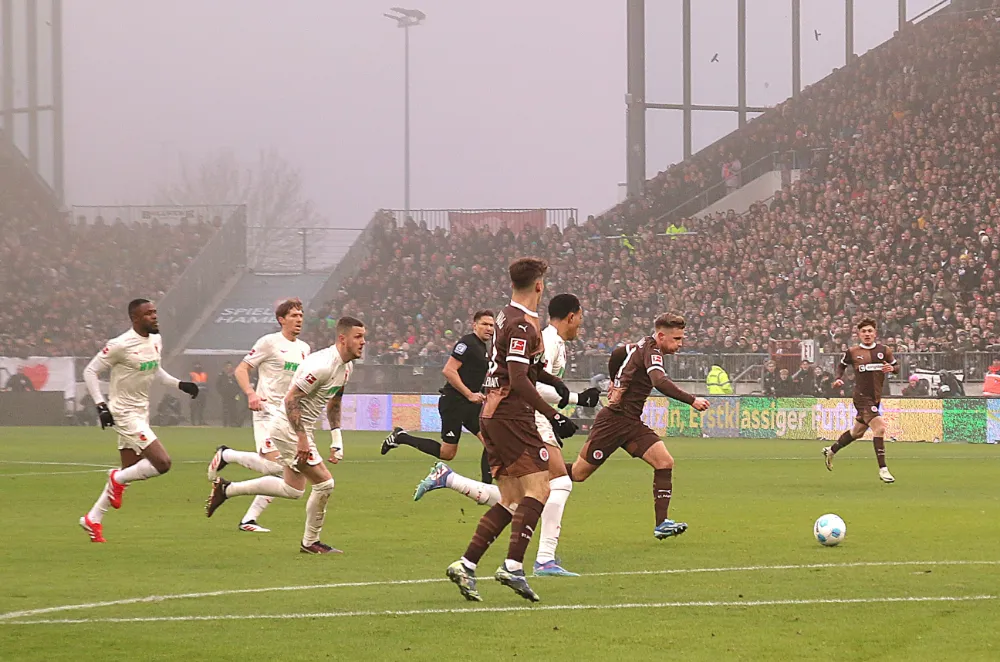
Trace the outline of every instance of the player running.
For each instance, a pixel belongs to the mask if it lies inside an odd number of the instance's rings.
[[[566,503],[572,490],[572,483],[567,474],[561,451],[562,444],[545,415],[535,411],[535,420],[539,433],[549,448],[550,494],[541,515],[541,535],[534,568],[535,576],[579,576],[563,568],[556,560],[556,550],[561,530],[561,522]],[[565,343],[577,339],[584,312],[578,298],[571,294],[559,294],[551,299],[548,306],[549,324],[542,332],[546,371],[562,380],[567,362]],[[470,479],[455,472],[442,462],[438,462],[416,488],[414,501],[421,499],[427,492],[446,487],[465,495],[481,504],[494,505],[501,499],[498,487]],[[536,388],[546,402],[560,408],[571,404],[594,408],[599,402],[600,390],[592,387],[580,393],[559,392],[550,385],[539,383]]]
[[[381,448],[382,456],[400,445],[408,445],[436,458],[447,461],[455,457],[463,427],[481,440],[479,416],[485,397],[481,391],[488,367],[487,344],[492,337],[495,322],[493,312],[487,309],[475,312],[473,319],[473,331],[459,339],[442,371],[447,383],[440,390],[441,396],[437,402],[441,420],[441,443],[413,435],[398,427],[383,441]],[[487,483],[493,482],[485,447],[482,452],[481,465],[483,481]]]
[[[576,482],[584,482],[619,448],[624,448],[633,458],[641,458],[653,468],[653,490],[655,519],[654,538],[663,539],[684,533],[689,525],[667,518],[672,494],[672,475],[674,460],[657,434],[641,421],[644,405],[654,387],[669,398],[688,404],[699,412],[708,409],[709,401],[686,392],[674,384],[665,374],[663,355],[676,353],[683,344],[686,323],[682,316],[667,313],[658,317],[654,324],[654,334],[615,350],[609,363],[609,373],[612,377],[607,406],[597,414],[587,440],[570,470],[570,478]]]
[[[154,378],[179,389],[194,398],[198,396],[198,387],[194,382],[181,381],[167,373],[160,365],[162,346],[155,305],[147,299],[135,299],[128,304],[128,313],[133,326],[130,330],[108,341],[104,348],[93,358],[84,370],[84,380],[96,407],[102,429],[112,427],[117,431],[121,468],[110,470],[103,492],[89,512],[79,519],[79,524],[95,543],[107,542],[103,535],[102,520],[109,506],[120,510],[125,489],[131,482],[143,480],[164,474],[171,468],[171,459],[149,424],[149,387]],[[99,375],[110,369],[109,404],[100,390]]]
[[[843,433],[833,445],[822,450],[827,469],[832,471],[833,458],[837,452],[863,436],[870,427],[873,434],[873,444],[879,468],[879,478],[885,483],[894,483],[894,478],[886,466],[884,441],[885,425],[880,413],[880,406],[886,374],[898,372],[897,362],[890,347],[876,343],[877,328],[874,319],[866,318],[858,323],[856,327],[861,344],[848,348],[837,367],[833,387],[838,388],[844,384],[843,377],[847,366],[853,366],[856,376],[853,398],[854,406],[857,412],[856,421],[852,429]]]
[[[490,364],[485,382],[486,396],[480,423],[491,466],[500,488],[501,500],[484,514],[463,557],[449,566],[446,573],[468,600],[481,601],[476,587],[475,570],[484,553],[505,528],[513,523],[507,557],[495,573],[495,579],[528,600],[538,601],[538,597],[528,584],[523,569],[523,559],[549,493],[549,448],[541,437],[534,419],[534,411],[540,411],[550,422],[558,438],[573,436],[577,426],[546,403],[535,387],[536,380],[552,386],[565,395],[569,391],[559,378],[543,370],[544,349],[536,310],[544,290],[543,278],[549,266],[543,259],[521,258],[510,264],[509,271],[513,289],[511,301],[498,315],[490,353]]]
[[[290,382],[301,361],[310,353],[310,345],[298,339],[303,323],[303,304],[299,298],[291,298],[279,303],[274,314],[282,330],[259,338],[234,372],[236,380],[248,399],[248,408],[253,411],[253,427],[256,453],[235,450],[223,445],[219,446],[208,466],[208,479],[213,482],[228,463],[235,463],[262,474],[277,476],[283,474],[283,465],[279,463],[279,452],[269,437],[269,426],[289,389]],[[271,496],[257,495],[240,521],[239,531],[266,533],[271,531],[258,523],[258,518],[273,500]],[[258,369],[258,381],[256,391],[250,385],[250,370],[254,368]]]
[[[361,357],[365,343],[365,325],[353,317],[341,317],[336,326],[337,340],[335,345],[309,355],[296,370],[287,393],[270,426],[269,436],[279,453],[283,467],[283,478],[271,475],[234,483],[217,476],[206,504],[206,514],[209,518],[230,497],[241,495],[260,495],[296,499],[303,495],[307,481],[313,485],[306,507],[306,524],[300,547],[301,552],[311,554],[342,553],[336,549],[320,541],[329,499],[334,488],[334,479],[320,457],[314,442],[315,425],[324,408],[331,428],[331,447],[329,461],[334,465],[343,459],[343,439],[340,427],[342,402],[345,386],[353,370],[353,361]]]

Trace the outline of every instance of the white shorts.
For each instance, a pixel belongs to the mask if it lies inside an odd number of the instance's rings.
[[[148,416],[138,415],[127,416],[115,415],[115,428],[118,433],[118,450],[129,449],[140,455],[151,443],[157,440],[155,433],[150,429]]]
[[[297,449],[297,435],[283,415],[272,419],[272,423],[269,432],[269,439],[279,453],[281,462],[291,468],[295,468]],[[323,461],[315,445],[312,431],[310,430],[307,435],[310,450],[307,464],[313,466],[320,465]]]
[[[559,447],[559,442],[548,419],[544,416],[537,412],[535,414],[536,426],[539,434],[544,442],[549,445]]]
[[[257,452],[262,455],[276,451],[277,449],[270,437],[270,428],[275,418],[266,412],[254,412],[253,417],[253,427],[255,443]]]

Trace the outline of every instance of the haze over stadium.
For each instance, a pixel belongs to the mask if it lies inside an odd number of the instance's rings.
[[[8,515],[10,576],[0,591],[0,659],[95,658],[126,649],[138,657],[329,656],[360,658],[564,657],[588,636],[582,656],[653,656],[667,647],[687,659],[795,659],[834,649],[858,657],[989,659],[995,646],[980,624],[1000,617],[993,489],[1000,421],[1000,0],[628,0],[593,4],[422,0],[416,8],[302,0],[298,3],[4,0],[0,4],[0,495]],[[847,523],[852,535],[834,548],[817,546],[809,527],[825,512]],[[218,508],[235,496],[254,496],[242,507]]]

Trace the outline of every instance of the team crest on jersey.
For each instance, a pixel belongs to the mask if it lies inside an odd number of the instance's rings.
[[[539,451],[539,456],[541,460],[547,462],[549,459],[549,453],[547,449],[543,447]]]
[[[880,360],[884,358],[884,354],[880,352],[878,353],[877,354],[877,358],[880,359]]]
[[[652,365],[663,367],[663,357],[657,354],[653,354],[651,357],[651,361]]]
[[[465,343],[459,343],[455,346],[454,353],[458,355],[463,355],[468,348]]]
[[[877,413],[878,411],[878,407],[873,405],[871,408],[872,412]]]
[[[509,354],[512,354],[524,356],[526,352],[526,339],[512,338],[509,348]]]
[[[601,461],[604,457],[604,452],[598,449],[599,450],[594,450],[592,454],[594,460]]]

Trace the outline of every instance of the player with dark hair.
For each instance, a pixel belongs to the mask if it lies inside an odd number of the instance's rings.
[[[560,379],[543,369],[544,348],[536,310],[544,290],[544,276],[548,269],[547,261],[534,258],[519,258],[508,268],[513,290],[511,300],[498,315],[490,352],[490,364],[485,382],[486,398],[481,415],[481,429],[493,472],[499,484],[502,499],[484,514],[463,557],[449,566],[446,573],[468,600],[482,600],[476,588],[475,570],[484,553],[510,523],[512,528],[507,557],[495,573],[495,579],[528,600],[537,601],[538,597],[528,584],[523,569],[523,559],[549,494],[549,448],[539,433],[534,417],[535,410],[545,415],[559,439],[575,435],[576,425],[545,402],[535,386],[536,381],[553,387],[563,396],[569,392]]]
[[[310,346],[299,338],[303,323],[303,304],[299,298],[288,298],[277,305],[275,315],[281,331],[265,335],[258,339],[233,373],[239,386],[247,397],[248,407],[253,413],[253,427],[256,452],[237,451],[224,445],[218,447],[208,466],[207,474],[210,481],[214,481],[222,469],[229,463],[235,463],[261,474],[279,476],[283,474],[283,465],[279,463],[279,451],[269,437],[270,424],[288,391],[291,380],[300,364],[310,354]],[[252,502],[239,524],[239,531],[266,533],[270,530],[263,527],[256,521],[273,500],[272,496],[258,495]],[[250,384],[250,371],[255,368],[259,371],[256,390]]]
[[[440,390],[441,396],[437,402],[441,420],[441,443],[430,439],[416,436],[400,428],[396,428],[383,442],[381,448],[382,456],[400,445],[408,445],[436,458],[447,461],[455,457],[463,427],[481,439],[479,416],[485,397],[481,391],[488,367],[487,345],[494,331],[494,316],[492,311],[483,309],[476,312],[473,318],[473,332],[461,337],[453,348],[451,355],[442,370],[446,383]],[[483,482],[492,482],[486,448],[482,452],[481,465]]]
[[[686,323],[682,316],[667,313],[660,316],[654,321],[654,333],[634,343],[615,349],[609,362],[612,381],[608,396],[608,405],[598,413],[587,439],[569,473],[572,480],[578,482],[586,481],[618,448],[624,448],[633,458],[641,458],[653,468],[653,486],[655,521],[654,537],[661,539],[683,534],[688,524],[668,519],[668,512],[672,495],[672,475],[674,460],[657,434],[642,422],[641,417],[645,403],[653,388],[671,398],[689,405],[698,411],[705,411],[709,406],[708,400],[688,393],[678,387],[666,376],[663,355],[676,353],[683,344]]]
[[[306,521],[300,551],[309,554],[328,554],[341,552],[320,541],[329,499],[334,488],[334,480],[319,454],[314,439],[315,424],[324,410],[331,428],[331,447],[329,462],[337,465],[343,458],[343,436],[340,428],[342,405],[345,386],[353,370],[353,361],[363,355],[366,329],[363,322],[353,317],[341,317],[336,325],[337,343],[312,354],[303,360],[295,372],[281,408],[271,423],[268,436],[279,452],[283,468],[283,478],[271,475],[234,483],[217,476],[206,504],[206,514],[209,518],[229,498],[240,495],[260,495],[296,499],[302,497],[307,481],[313,486],[306,504]]]
[[[549,447],[550,494],[542,513],[540,540],[534,568],[535,576],[578,576],[561,567],[555,557],[565,505],[572,490],[572,483],[567,474],[561,451],[562,444],[544,415],[535,411],[535,421],[543,440]],[[559,294],[551,299],[548,306],[549,324],[542,332],[546,371],[562,380],[567,361],[565,342],[576,340],[583,317],[583,310],[578,298],[571,294]],[[427,492],[446,487],[458,492],[480,503],[492,506],[500,501],[500,491],[496,486],[472,480],[454,471],[445,463],[438,462],[416,488],[414,500],[420,500]],[[551,386],[540,383],[535,386],[546,402],[560,409],[571,404],[594,408],[599,402],[600,389],[590,388],[580,393],[560,392]]]
[[[121,508],[124,491],[131,482],[143,480],[164,474],[171,469],[171,459],[149,424],[149,386],[154,379],[177,388],[195,398],[198,394],[198,387],[194,382],[181,381],[167,373],[160,365],[162,346],[155,304],[146,299],[135,299],[128,304],[128,313],[132,326],[130,330],[109,341],[84,369],[84,380],[96,407],[102,429],[112,427],[117,431],[121,468],[111,470],[102,493],[90,511],[79,520],[80,525],[88,534],[92,542],[103,543],[102,519],[109,506],[117,509]],[[99,374],[110,369],[109,403],[105,399],[100,389]]]
[[[834,389],[844,385],[844,373],[848,366],[853,367],[856,376],[853,394],[853,403],[857,413],[855,424],[852,429],[844,432],[833,445],[822,450],[827,469],[832,471],[833,458],[837,452],[863,436],[870,427],[873,434],[873,444],[879,468],[879,478],[885,483],[894,483],[894,478],[886,466],[884,441],[885,424],[879,412],[886,374],[898,372],[898,365],[891,348],[876,342],[877,326],[872,318],[864,318],[856,326],[860,343],[848,349],[836,367]]]

